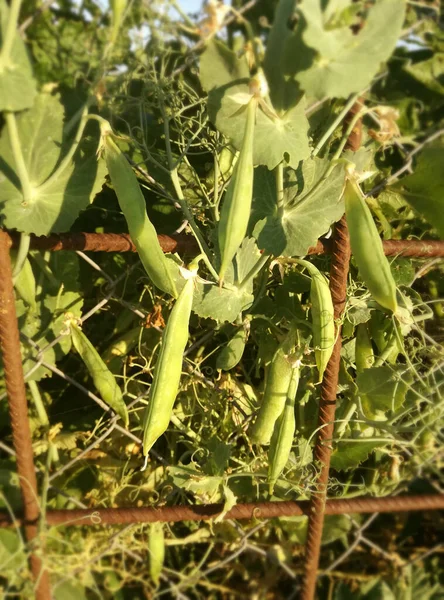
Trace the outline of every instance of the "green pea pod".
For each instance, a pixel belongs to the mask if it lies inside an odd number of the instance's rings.
[[[145,200],[136,177],[131,167],[125,157],[112,139],[108,128],[103,124],[102,129],[102,135],[105,159],[109,174],[118,199],[119,204],[127,222],[129,233],[136,247],[142,263],[149,277],[158,288],[170,294],[177,298],[177,290],[173,279],[168,267],[168,262],[160,246],[155,228],[148,217],[146,210]]]
[[[366,323],[360,323],[357,327],[355,351],[355,360],[357,373],[360,373],[364,370],[372,367],[375,361],[374,353],[371,340]]]
[[[239,328],[234,335],[219,353],[216,360],[216,368],[226,371],[233,369],[241,361],[245,348],[248,336],[249,326],[248,320],[244,325]]]
[[[127,408],[124,402],[121,391],[117,384],[113,375],[109,370],[92,344],[73,319],[69,324],[72,341],[75,348],[86,366],[101,397],[106,404],[123,419],[125,426],[128,425],[129,420]]]
[[[300,372],[299,366],[292,368],[292,374],[287,393],[284,409],[275,424],[270,444],[268,456],[269,465],[268,472],[269,491],[272,495],[276,482],[286,465],[288,461],[293,443],[296,425],[295,418],[295,399],[299,382]]]
[[[311,263],[301,259],[296,261],[304,266],[308,271],[311,277],[311,285],[310,294],[313,330],[313,342],[315,349],[315,357],[319,375],[319,382],[322,381],[323,375],[332,354],[335,342],[334,308],[327,278]]]
[[[287,395],[293,372],[293,368],[290,355],[294,349],[295,341],[294,331],[292,329],[276,351],[269,367],[262,403],[255,422],[252,429],[250,439],[255,443],[264,445],[269,444],[276,421],[281,414],[286,403]]]
[[[187,280],[170,314],[162,339],[160,352],[156,363],[153,381],[149,392],[148,403],[144,416],[143,431],[143,454],[146,455],[157,440],[168,428],[175,400],[178,393],[182,368],[183,355],[189,336],[188,330],[193,298],[195,272],[187,271]]]
[[[373,219],[369,208],[357,183],[351,179],[348,179],[345,186],[344,199],[352,253],[355,259],[360,275],[372,296],[381,306],[393,312],[397,311],[396,285],[387,259],[384,254],[382,242]]]
[[[161,571],[163,567],[165,556],[165,551],[164,528],[163,523],[152,523],[150,527],[148,539],[150,574],[151,577],[156,586],[159,584]]]
[[[25,302],[35,311],[37,307],[36,302],[36,284],[34,274],[29,259],[26,259],[21,270],[14,283],[14,287],[21,298]]]
[[[219,275],[221,281],[223,281],[225,273],[245,237],[250,217],[253,191],[254,166],[253,157],[254,128],[257,103],[253,97],[247,106],[246,122],[243,141],[239,156],[234,168],[232,177],[228,186],[222,208],[218,230],[218,237],[221,256],[221,265]]]
[[[139,326],[129,330],[120,336],[107,347],[103,354],[103,361],[107,364],[117,357],[122,357],[127,356],[130,351],[137,345],[140,337],[141,327]]]

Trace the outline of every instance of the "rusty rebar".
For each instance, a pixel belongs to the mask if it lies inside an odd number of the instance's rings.
[[[135,252],[136,249],[128,234],[122,234],[70,233],[65,234],[54,234],[47,237],[31,235],[31,249],[56,251],[63,250],[101,252]],[[444,257],[444,241],[434,240],[386,240],[382,242],[386,256],[392,256],[424,258]],[[198,252],[198,247],[192,236],[184,234],[170,236],[164,235],[158,235],[162,249],[166,252],[176,252],[180,254],[194,254]],[[315,246],[309,248],[307,255],[318,255],[331,253],[332,241],[327,239],[320,239]],[[13,246],[18,246],[19,238],[15,233],[9,233]]]
[[[128,524],[162,522],[203,521],[217,517],[223,511],[223,504],[211,504],[190,506],[182,505],[167,507],[144,507],[48,510],[46,514],[47,523],[51,526],[64,526],[124,525]],[[326,501],[325,514],[331,515],[361,513],[381,513],[435,510],[444,509],[444,495],[431,495],[397,496],[393,497],[340,499]],[[224,515],[224,519],[247,520],[308,515],[310,504],[306,501],[301,502],[287,501],[276,502],[239,503]],[[0,528],[23,523],[20,518],[12,522],[8,511],[0,511]]]
[[[337,389],[340,364],[340,355],[342,344],[341,329],[338,325],[336,342],[321,385],[321,398],[319,403],[318,424],[318,431],[314,454],[314,462],[320,469],[310,501],[308,529],[305,549],[304,572],[304,579],[301,599],[306,600],[314,599],[324,517],[326,497],[332,447],[331,442],[333,436]],[[333,303],[335,320],[338,324],[344,309],[346,300],[346,290],[350,256],[350,247],[347,223],[344,215],[336,225],[333,244],[330,272],[330,287]]]
[[[136,252],[136,248],[129,235],[130,234],[103,233],[105,234],[89,233],[66,233],[62,234],[52,234],[48,236],[39,236],[31,235],[30,249],[58,251],[65,250],[82,251],[105,252]],[[165,252],[176,252],[180,254],[196,254],[198,251],[198,246],[194,238],[190,235],[185,234],[169,235],[159,234],[158,239],[162,249]],[[14,248],[19,244],[19,235],[12,233],[10,235]]]
[[[38,523],[39,511],[37,483],[33,460],[32,437],[28,417],[28,409],[24,379],[19,335],[12,278],[12,271],[9,253],[10,241],[8,236],[0,230],[0,344],[5,375],[5,381],[8,398],[13,442],[16,453],[17,469],[23,502],[23,513],[26,520],[25,531],[26,538],[31,546],[30,562],[32,571],[36,584],[36,599],[41,600],[51,600],[50,585],[48,572],[43,568],[42,561],[36,553],[33,542],[38,537]]]

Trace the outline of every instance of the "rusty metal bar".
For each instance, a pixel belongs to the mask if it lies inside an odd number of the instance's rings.
[[[210,520],[219,515],[223,509],[223,504],[211,504],[207,505],[160,507],[137,507],[94,509],[48,510],[46,514],[47,524],[53,526],[71,526],[120,525],[138,523],[196,521]],[[432,495],[398,496],[394,497],[342,499],[326,501],[325,514],[331,515],[359,513],[379,513],[436,510],[444,509],[444,495]],[[309,502],[277,501],[238,504],[225,514],[224,519],[248,520],[255,519],[265,519],[305,515],[309,513]],[[13,525],[9,514],[5,511],[0,511],[0,527],[7,527]],[[21,523],[19,519],[14,524]]]
[[[128,234],[66,233],[68,234],[54,234],[47,237],[31,235],[31,249],[59,251],[60,250],[118,252],[137,251]],[[396,256],[422,258],[444,257],[444,241],[432,240],[385,240],[383,243],[385,254],[389,256]],[[167,252],[173,252],[191,254],[198,252],[197,244],[192,236],[185,234],[172,235],[174,236],[159,235],[159,241],[163,250]],[[332,244],[330,240],[319,240],[317,244],[308,250],[308,255],[331,253]],[[14,248],[18,245],[19,237],[15,234],[9,233]]]
[[[43,567],[42,561],[34,550],[32,542],[38,537],[38,522],[39,511],[37,483],[33,460],[32,437],[28,417],[28,411],[25,386],[23,374],[21,352],[13,286],[11,265],[9,253],[10,239],[4,232],[0,231],[0,344],[5,374],[5,380],[9,403],[9,408],[14,448],[16,452],[17,469],[23,502],[23,512],[26,520],[25,531],[26,538],[31,546],[30,562],[32,571],[36,584],[36,599],[41,600],[51,600],[49,574]]]
[[[31,249],[56,251],[65,250],[82,251],[105,252],[136,252],[136,248],[128,234],[123,234],[109,233],[105,234],[89,233],[65,233],[63,234],[54,234],[47,236],[39,236],[31,235]],[[191,235],[179,234],[170,236],[159,233],[158,237],[161,247],[164,252],[176,252],[180,254],[198,253],[198,247],[196,241]],[[19,244],[19,236],[13,233],[9,233],[14,248]]]
[[[337,334],[337,339],[321,385],[321,397],[319,405],[318,422],[318,433],[314,453],[314,462],[320,469],[316,484],[316,488],[312,493],[310,501],[309,518],[306,543],[305,548],[304,577],[301,600],[312,600],[315,594],[317,571],[319,559],[328,481],[329,474],[336,403],[336,399],[342,342],[340,325]],[[333,243],[333,248],[330,272],[330,287],[334,309],[334,318],[338,323],[344,309],[346,300],[346,292],[350,255],[350,247],[347,223],[344,215],[336,225]]]

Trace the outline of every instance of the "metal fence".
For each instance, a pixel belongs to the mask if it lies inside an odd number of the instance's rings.
[[[49,525],[84,526],[88,525],[129,524],[159,521],[170,522],[212,519],[222,512],[222,506],[218,504],[192,506],[188,505],[153,508],[138,507],[126,508],[89,509],[77,500],[78,509],[68,510],[48,510],[41,516],[25,387],[26,375],[23,370],[9,250],[18,240],[0,229],[0,337],[14,449],[1,442],[1,449],[15,456],[23,501],[23,513],[14,524],[23,526],[31,549],[30,563],[35,582],[36,598],[48,600],[51,596],[49,576],[41,559],[38,536],[41,518]],[[444,495],[401,496],[344,500],[327,500],[326,496],[331,452],[341,345],[340,331],[322,383],[318,422],[318,432],[313,458],[321,466],[310,502],[263,502],[238,504],[224,515],[224,519],[266,519],[285,516],[307,515],[309,519],[304,561],[302,599],[311,600],[315,595],[323,523],[325,514],[373,513],[371,517],[356,529],[355,538],[350,548],[324,572],[330,571],[343,561],[356,545],[362,542],[384,556],[386,552],[364,536],[364,532],[378,513],[444,509]],[[108,293],[82,318],[84,322],[109,302],[118,279],[112,279],[86,252],[117,252],[136,251],[129,237],[123,234],[97,234],[77,233],[50,236],[46,238],[32,237],[31,248],[50,250],[72,250],[104,276],[108,283]],[[344,216],[336,226],[334,238],[329,242],[320,242],[308,252],[314,254],[331,253],[330,285],[335,309],[335,319],[339,318],[344,310],[350,254],[347,226]],[[422,258],[431,257],[444,257],[444,242],[431,240],[411,241],[388,240],[384,242],[385,255]],[[117,416],[113,416],[104,433],[96,438],[86,449],[49,477],[50,486],[62,472],[69,468],[116,430],[140,445],[141,439],[121,426]],[[45,360],[45,353],[58,342],[59,338],[37,349],[37,365],[42,365],[80,390],[107,412],[111,412],[101,399],[75,380]],[[193,254],[196,250],[194,240],[184,234],[173,237],[158,236],[164,251]],[[12,517],[4,511],[0,511],[0,527],[10,526],[13,522]],[[249,546],[246,541],[235,556]],[[158,460],[165,462],[161,456],[153,453]],[[133,308],[142,317],[147,316]]]

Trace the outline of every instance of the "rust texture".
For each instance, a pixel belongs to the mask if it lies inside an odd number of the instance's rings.
[[[138,507],[95,509],[48,510],[46,514],[47,524],[56,526],[65,525],[70,526],[119,525],[137,523],[193,521],[210,520],[219,515],[223,509],[223,504],[210,504],[206,505],[162,507],[157,508],[149,507]],[[326,502],[325,509],[325,514],[377,513],[435,510],[444,509],[444,495],[434,495],[403,496],[374,498],[362,498],[331,500]],[[282,502],[265,502],[238,504],[225,514],[224,519],[235,519],[240,520],[263,519],[304,515],[309,513],[309,502],[284,501]],[[5,511],[0,511],[0,527],[7,527],[13,524],[9,513]],[[15,526],[20,521],[15,521]]]
[[[346,149],[350,149],[351,151],[356,152],[360,148],[362,140],[362,120],[363,119],[359,118],[348,137],[346,145]],[[343,122],[343,135],[346,134],[349,127],[353,120],[363,107],[363,98],[361,97],[356,101],[349,111]]]
[[[100,252],[135,252],[136,249],[129,235],[125,234],[67,233],[69,234],[54,234],[47,237],[31,235],[31,249],[58,251],[64,250]],[[398,256],[422,258],[444,257],[444,241],[434,240],[386,240],[382,242],[386,256]],[[173,236],[159,235],[159,241],[164,252],[176,252],[180,254],[195,254],[199,251],[193,236],[185,234],[179,234]],[[315,246],[308,249],[307,255],[318,255],[331,253],[332,243],[330,239],[320,239]],[[16,234],[9,234],[13,247],[18,247],[19,238]]]
[[[31,551],[30,558],[31,568],[36,584],[36,599],[41,600],[51,599],[48,573],[43,568],[42,562],[35,552],[32,552],[32,543],[38,535],[38,527],[37,523],[39,512],[37,489],[37,481],[34,466],[31,432],[28,417],[28,411],[25,386],[23,374],[19,335],[12,278],[12,271],[9,253],[10,241],[8,236],[0,230],[0,344],[5,375],[5,381],[8,398],[13,442],[17,458],[17,466],[23,503],[23,512],[26,520],[25,533],[27,541],[31,543]]]
[[[136,252],[136,248],[128,234],[123,234],[109,233],[105,234],[91,233],[66,233],[62,234],[53,234],[49,236],[39,236],[31,235],[31,243],[30,247],[33,249],[59,251],[59,250],[119,252]],[[170,235],[159,234],[158,237],[161,247],[164,252],[176,252],[180,254],[197,253],[198,249],[197,244],[192,236],[185,234]],[[15,234],[10,234],[12,239],[13,247],[17,246],[20,238]]]
[[[319,430],[314,451],[314,460],[320,471],[310,500],[309,517],[305,552],[303,589],[301,599],[310,600],[314,598],[322,532],[331,454],[331,442],[333,435],[336,399],[342,342],[340,326],[337,335],[337,339],[321,385],[321,397],[319,405],[318,422]],[[345,215],[336,225],[334,237],[330,273],[330,288],[333,301],[335,321],[340,318],[344,309],[346,300],[346,289],[350,257],[350,248],[348,230]]]

